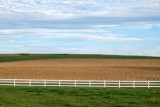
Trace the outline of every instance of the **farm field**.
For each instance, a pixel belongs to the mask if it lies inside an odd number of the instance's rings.
[[[144,56],[133,56],[117,55],[106,55],[90,54],[0,54],[0,63],[3,62],[21,61],[32,60],[48,59],[65,59],[69,58],[67,59],[78,58],[93,59],[160,59],[160,57]]]
[[[0,107],[98,107],[96,106],[103,107],[159,107],[160,105],[160,93],[159,89],[155,88],[149,89],[150,90],[143,88],[129,89],[125,88],[120,89],[114,88],[79,88],[59,87],[0,87]]]
[[[0,78],[5,78],[13,79],[11,78],[20,79],[39,79],[66,80],[160,80],[160,59],[112,59],[92,58],[87,59],[85,58],[69,58],[65,59],[54,59],[36,60],[18,61],[10,62],[6,62],[0,63]]]

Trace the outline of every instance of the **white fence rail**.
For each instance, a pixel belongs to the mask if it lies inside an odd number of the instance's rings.
[[[160,88],[160,81],[119,81],[103,80],[47,80],[31,79],[0,79],[0,86],[55,86],[62,87],[60,86],[74,87],[101,87],[105,88],[109,87],[126,88],[124,87],[136,88],[141,87],[146,88],[150,88],[154,87],[156,88]]]

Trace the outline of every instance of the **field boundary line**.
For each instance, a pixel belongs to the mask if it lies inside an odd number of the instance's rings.
[[[46,87],[49,86],[66,87],[93,87],[110,88],[114,87],[117,88],[149,88],[147,89],[152,88],[160,88],[160,81],[139,81],[131,80],[127,81],[121,80],[55,80],[39,79],[0,79],[0,86],[15,86],[13,87],[20,86],[42,86]]]

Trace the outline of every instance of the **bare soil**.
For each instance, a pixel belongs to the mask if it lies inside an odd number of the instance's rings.
[[[52,59],[50,60],[42,60],[22,61],[10,62],[0,63],[0,78],[7,78],[14,79],[12,78],[19,79],[48,79],[75,80],[127,80],[160,80],[160,59]]]

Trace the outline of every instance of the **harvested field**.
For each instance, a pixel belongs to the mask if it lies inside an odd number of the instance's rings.
[[[160,60],[158,59],[52,59],[50,60],[41,60],[21,61],[20,61],[0,63],[0,78],[7,78],[28,79],[68,79],[77,80],[81,79],[94,80],[142,80],[160,80]]]

